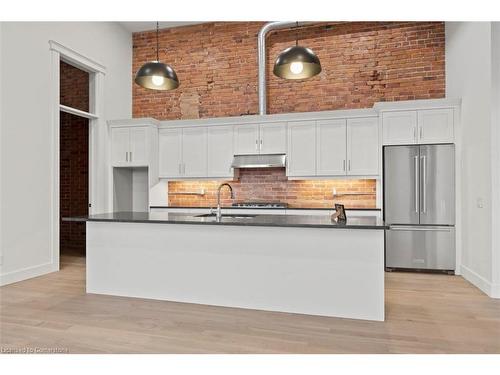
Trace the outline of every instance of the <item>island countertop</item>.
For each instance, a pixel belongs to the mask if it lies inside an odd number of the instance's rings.
[[[223,216],[220,221],[216,221],[215,216],[201,216],[196,214],[165,212],[112,212],[110,213],[98,214],[81,217],[77,217],[63,218],[63,221],[74,221],[141,223],[185,224],[206,225],[260,226],[271,227],[291,227],[347,229],[368,229],[383,230],[388,229],[383,220],[375,216],[348,216],[347,222],[338,222],[332,221],[329,215],[251,215]]]

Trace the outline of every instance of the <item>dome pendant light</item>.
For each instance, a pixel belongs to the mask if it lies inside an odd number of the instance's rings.
[[[293,80],[304,79],[310,78],[320,73],[322,69],[319,58],[314,53],[311,49],[304,47],[298,46],[298,23],[297,21],[296,30],[296,45],[286,49],[279,54],[274,65],[273,73],[277,76],[281,78]]]
[[[147,89],[160,90],[173,90],[179,86],[179,80],[174,70],[170,66],[159,61],[159,24],[157,21],[156,28],[156,61],[149,62],[145,64],[136,72],[135,83]]]

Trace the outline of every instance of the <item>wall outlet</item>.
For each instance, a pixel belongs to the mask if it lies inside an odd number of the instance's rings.
[[[477,198],[477,206],[478,208],[482,208],[484,207],[484,203],[483,198]]]

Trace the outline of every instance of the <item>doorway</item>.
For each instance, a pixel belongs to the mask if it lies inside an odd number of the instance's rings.
[[[60,111],[59,142],[60,155],[59,170],[59,183],[60,187],[59,202],[59,213],[60,221],[59,242],[60,254],[69,256],[84,257],[86,246],[86,226],[84,222],[63,221],[62,218],[80,216],[86,216],[89,212],[89,118],[72,113]],[[89,96],[89,73],[61,60],[60,62],[60,104],[80,111],[88,112],[90,103]]]

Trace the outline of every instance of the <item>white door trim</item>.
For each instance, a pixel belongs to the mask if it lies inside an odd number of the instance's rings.
[[[94,209],[94,202],[97,197],[97,185],[95,175],[97,170],[96,165],[98,127],[103,125],[103,92],[106,69],[103,65],[51,39],[49,43],[50,55],[50,75],[51,133],[52,166],[51,171],[51,208],[50,212],[51,234],[50,240],[52,271],[59,270],[60,251],[59,246],[59,208],[60,188],[59,184],[60,178],[59,174],[60,152],[59,139],[60,109],[89,119],[89,201],[91,205],[90,214]],[[60,106],[60,64],[61,60],[79,68],[89,73],[89,113],[82,111],[83,115],[76,112],[82,112],[70,107]]]

